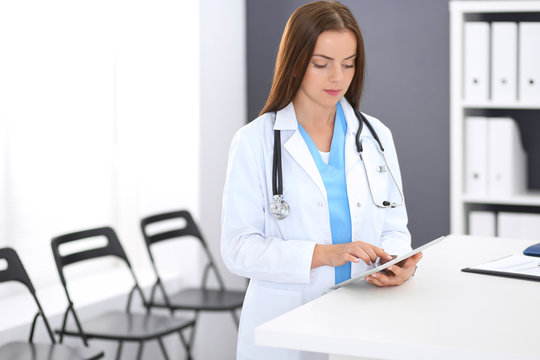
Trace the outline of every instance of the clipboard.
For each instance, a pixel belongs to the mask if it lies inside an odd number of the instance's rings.
[[[388,267],[393,265],[410,257],[438,243],[443,240],[446,236],[442,236],[425,244],[405,254],[399,256],[394,259],[376,267],[353,277],[350,279],[335,285],[330,289],[334,290],[354,282],[361,280],[365,277],[374,273],[382,271]]]
[[[536,281],[540,281],[540,259],[537,257],[522,255],[510,255],[489,262],[465,268],[461,270],[463,272],[474,273],[520,279]]]

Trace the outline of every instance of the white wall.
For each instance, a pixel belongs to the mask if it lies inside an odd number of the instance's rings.
[[[199,149],[199,1],[157,0],[92,0],[24,0],[0,2],[0,131],[0,168],[2,180],[0,184],[0,246],[11,245],[18,250],[37,287],[58,281],[49,245],[51,237],[62,233],[96,226],[113,225],[132,260],[136,265],[144,266],[147,260],[139,227],[139,218],[153,213],[185,207],[199,216],[199,153],[193,149]],[[174,256],[178,269],[186,271],[188,278],[194,278],[199,264],[198,256]]]
[[[247,107],[246,100],[246,59],[245,0],[201,0],[201,130],[200,154],[201,158],[200,181],[200,223],[228,288],[245,289],[246,281],[229,273],[222,262],[219,249],[220,239],[220,227],[222,192],[225,179],[229,145],[235,131],[245,124]],[[195,347],[197,357],[203,359],[235,359],[237,331],[230,314],[209,313],[201,315],[197,331],[197,339]]]
[[[43,277],[43,283],[57,280],[49,247],[50,238],[60,233],[86,227],[110,224],[116,228],[132,259],[141,266],[146,265],[138,223],[140,217],[156,212],[182,208],[190,209],[199,221],[228,287],[244,289],[246,281],[228,273],[221,260],[219,250],[221,201],[230,141],[234,133],[246,120],[245,0],[218,1],[214,0],[187,1],[175,0],[98,0],[90,2],[79,0],[24,1],[0,3],[0,166],[0,246],[10,243],[19,250],[32,278]],[[196,357],[201,358],[235,359],[237,331],[230,314],[201,314],[196,340]],[[179,269],[191,269],[190,281],[197,279],[198,257],[173,257]]]
[[[245,280],[230,274],[223,265],[219,250],[221,215],[221,204],[227,164],[229,146],[233,135],[247,121],[246,55],[245,0],[220,1],[216,0],[201,0],[201,140],[200,144],[201,158],[200,189],[201,224],[228,286],[245,289]]]

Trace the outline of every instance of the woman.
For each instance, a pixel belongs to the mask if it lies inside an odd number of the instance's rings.
[[[221,251],[225,264],[233,273],[250,279],[241,316],[237,352],[238,359],[315,359],[323,355],[255,346],[254,327],[320,296],[332,286],[366,270],[378,257],[385,260],[410,250],[410,234],[407,228],[407,214],[404,206],[379,206],[379,198],[389,199],[401,205],[401,179],[395,149],[390,131],[376,119],[365,114],[385,149],[387,164],[383,162],[373,134],[364,126],[360,139],[364,149],[363,162],[356,147],[355,137],[360,125],[354,109],[359,105],[364,75],[364,50],[362,37],[355,19],[347,8],[338,2],[318,1],[300,7],[291,15],[283,34],[277,58],[273,83],[267,102],[258,118],[238,131],[232,142],[223,202]],[[412,275],[422,255],[418,255],[391,267],[388,272],[375,274],[366,278],[369,283],[378,286],[400,285]],[[281,152],[283,198],[290,206],[290,213],[281,220],[272,215],[273,195],[280,194],[280,186],[273,183],[274,154],[274,140],[277,135],[277,150]]]

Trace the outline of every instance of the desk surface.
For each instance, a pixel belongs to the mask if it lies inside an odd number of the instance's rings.
[[[523,249],[536,242],[514,239],[486,238],[463,236],[449,236],[439,244],[426,250],[415,277],[398,287],[378,288],[361,281],[339,289],[317,299],[256,328],[256,343],[260,345],[326,353],[344,356],[386,359],[540,359],[540,282],[506,278],[461,272],[462,268],[496,259],[508,255],[521,253]]]

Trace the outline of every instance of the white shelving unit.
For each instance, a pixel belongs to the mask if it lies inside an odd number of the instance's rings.
[[[450,191],[451,221],[451,233],[456,234],[466,234],[468,230],[468,213],[473,207],[486,206],[503,211],[507,211],[513,207],[533,207],[532,212],[540,212],[540,192],[529,191],[525,194],[508,197],[478,196],[466,195],[464,184],[465,159],[464,148],[464,120],[468,113],[476,111],[497,111],[501,110],[509,112],[531,111],[538,112],[538,121],[540,121],[540,101],[536,103],[526,102],[497,103],[492,101],[478,102],[467,101],[464,97],[464,24],[472,19],[484,16],[493,18],[497,21],[506,21],[505,16],[511,21],[520,21],[520,16],[530,19],[530,15],[537,16],[540,20],[540,1],[449,1],[450,13],[450,145],[451,187]],[[538,157],[538,164],[540,164],[540,157]]]

